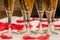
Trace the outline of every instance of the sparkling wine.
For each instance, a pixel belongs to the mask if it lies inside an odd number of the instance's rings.
[[[58,3],[58,0],[52,0],[52,6],[53,14],[53,18],[54,18],[57,7]]]
[[[36,0],[35,4],[36,2],[36,6],[38,13],[39,17],[42,18],[44,13],[45,8],[44,5],[44,0]]]
[[[14,6],[13,8],[14,4],[14,0],[8,0],[8,10],[13,10]]]
[[[45,5],[45,10],[48,11],[46,10],[50,11],[51,9],[51,0],[44,0],[45,2],[44,1]]]
[[[45,0],[44,4],[45,2],[45,10],[47,18],[49,18],[49,20],[52,16],[51,5],[51,0]]]
[[[34,0],[24,0],[26,8],[26,9],[30,11],[31,10],[32,10],[34,4]]]
[[[49,18],[51,18],[53,13],[51,12],[53,11],[46,11],[46,14],[47,18],[51,19]]]
[[[44,11],[38,11],[39,18],[43,18]]]
[[[4,3],[7,14],[7,16],[11,17],[13,13],[14,8],[14,4],[15,0],[4,0]]]
[[[24,10],[28,10],[28,11],[32,10],[34,4],[34,0],[20,0],[20,4],[22,9]]]
[[[56,7],[57,9],[58,0],[45,0],[45,5],[46,11],[50,11],[50,12],[47,13],[47,12],[46,13],[47,17],[51,18],[53,13],[53,17],[55,15]],[[52,11],[53,11],[54,12],[52,12]],[[48,17],[48,15],[49,15],[49,16]]]
[[[57,7],[58,1],[59,0],[51,0],[51,5],[54,11]]]
[[[55,10],[57,6],[58,2],[58,0],[43,0],[46,2],[44,2],[46,10],[53,10],[51,9]]]
[[[26,17],[26,16],[30,17],[32,9],[33,9],[34,4],[34,0],[20,0],[20,4],[22,11],[23,9],[23,14],[22,15]]]
[[[13,16],[14,4],[15,0],[4,0],[4,4],[6,13],[8,18],[8,22],[10,23],[11,19],[12,14]]]
[[[7,10],[8,8],[8,0],[4,0],[4,5]]]
[[[14,8],[14,0],[4,0],[4,4],[6,9],[10,11],[12,11]]]
[[[39,10],[44,10],[44,0],[36,0],[35,4],[36,2],[36,8]]]

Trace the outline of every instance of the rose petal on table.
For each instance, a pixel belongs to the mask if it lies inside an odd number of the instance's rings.
[[[48,27],[48,24],[42,24],[43,29],[44,28]],[[56,24],[56,25],[53,26],[55,27],[60,27],[60,24]],[[38,26],[37,24],[36,28],[40,28],[40,23],[38,23]]]
[[[25,21],[23,20],[16,20],[17,23],[23,23]]]
[[[23,39],[32,39],[32,37],[28,36],[24,36]]]
[[[11,24],[11,29],[14,30],[23,30],[24,25],[16,24]]]
[[[40,28],[40,21],[37,26],[36,27],[36,28]]]
[[[42,24],[43,29],[44,28],[49,26],[46,24]]]
[[[49,38],[51,36],[48,34],[46,35],[37,37],[29,36],[23,36],[23,40],[45,40]]]
[[[44,28],[49,26],[46,24],[42,24],[43,29]],[[36,28],[40,28],[40,23],[38,23],[38,26],[37,24]]]
[[[24,21],[25,20],[16,20],[17,23],[23,23]],[[32,19],[29,20],[31,21],[39,20],[36,18],[32,18]],[[25,21],[27,22],[29,21],[27,20]]]
[[[56,24],[58,25],[53,25],[56,27],[60,27],[60,25]]]
[[[1,36],[2,39],[12,39],[12,36],[8,36],[3,34]]]
[[[8,23],[1,23],[0,21],[0,31],[7,30],[8,30]]]

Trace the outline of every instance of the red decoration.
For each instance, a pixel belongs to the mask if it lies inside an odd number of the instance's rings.
[[[2,39],[12,39],[12,36],[8,36],[3,34],[1,36]]]
[[[16,24],[11,24],[11,29],[14,30],[23,30],[24,25]]]
[[[8,23],[4,23],[0,22],[0,31],[8,30]]]
[[[25,36],[24,35],[23,40],[45,40],[49,39],[50,35],[48,33],[47,35],[35,37],[29,36]]]

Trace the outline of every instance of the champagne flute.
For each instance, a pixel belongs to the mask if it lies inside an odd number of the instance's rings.
[[[10,29],[11,20],[12,14],[13,16],[14,4],[15,0],[4,0],[4,4],[6,13],[8,18],[8,22],[9,26],[8,25],[9,28],[8,33],[11,33],[11,27]]]
[[[42,24],[42,20],[44,13],[45,8],[44,7],[44,0],[35,0],[36,8],[39,16],[40,24],[40,28],[38,30],[39,33],[41,34],[45,33],[43,31]]]
[[[53,17],[54,19],[55,11],[52,11],[56,9],[57,6],[58,5],[53,2],[58,0],[45,0],[45,9],[46,15],[48,19],[48,32],[49,34],[54,33],[55,34],[57,33],[53,31],[54,28],[51,24],[51,18]]]
[[[20,0],[20,4],[23,17],[24,17],[25,25],[26,25],[28,26],[26,32],[26,33],[30,34],[30,27],[29,29],[30,22],[30,18],[33,7],[34,3],[34,0]],[[26,19],[28,21],[27,24],[26,23]]]
[[[58,0],[52,0],[52,12],[53,10],[52,22],[53,23],[54,23],[54,19],[57,7],[58,3]],[[54,31],[56,29],[53,27],[52,31]],[[54,25],[55,24],[53,24],[53,25]]]

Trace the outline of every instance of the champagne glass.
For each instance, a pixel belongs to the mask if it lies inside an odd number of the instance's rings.
[[[53,10],[52,22],[53,23],[54,23],[54,19],[57,7],[58,4],[58,0],[52,0],[52,12]],[[54,31],[55,30],[54,26],[52,30]],[[53,25],[54,25],[55,24],[53,24]]]
[[[49,34],[54,33],[55,34],[57,33],[53,31],[54,27],[54,26],[51,25],[51,21],[52,17],[54,18],[55,13],[57,5],[57,0],[45,0],[45,9],[46,15],[48,19],[48,32]],[[53,21],[52,20],[52,22],[53,22]]]
[[[14,4],[15,0],[4,0],[4,4],[6,13],[8,18],[8,22],[9,26],[8,25],[9,29],[8,33],[11,33],[11,27],[10,29],[11,20],[12,14],[13,16]]]
[[[40,23],[40,27],[38,31],[41,35],[42,34],[45,33],[43,31],[42,24],[42,20],[44,13],[45,8],[44,7],[44,0],[35,0],[36,7],[39,17]]]
[[[26,30],[26,33],[29,34],[30,34],[30,27],[29,29],[30,22],[30,18],[33,7],[34,3],[34,0],[20,0],[20,4],[23,17],[24,17],[25,25],[26,26],[28,26]],[[28,21],[26,25],[26,19]]]

